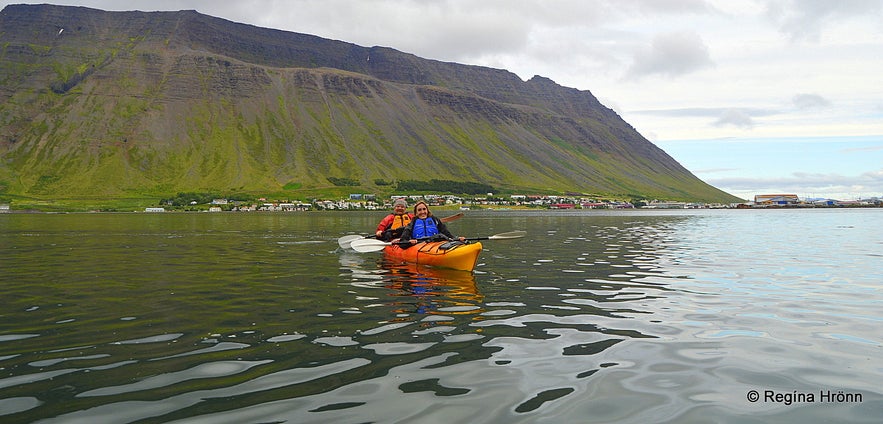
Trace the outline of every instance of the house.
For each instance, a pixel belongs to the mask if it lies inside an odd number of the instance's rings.
[[[551,210],[552,209],[572,209],[576,206],[575,205],[570,203],[555,203],[550,205]]]
[[[762,195],[756,195],[754,202],[756,206],[783,206],[796,205],[800,203],[798,196],[794,194],[764,194]]]
[[[832,199],[813,199],[810,203],[814,206],[823,206],[827,207],[836,205],[837,201]]]
[[[605,203],[597,202],[584,202],[580,204],[583,209],[591,209],[606,208],[609,206]]]
[[[687,204],[683,202],[663,201],[657,201],[655,200],[644,206],[644,208],[651,209],[683,209],[687,208]]]

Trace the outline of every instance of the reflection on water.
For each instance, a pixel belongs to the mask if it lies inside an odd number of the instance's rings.
[[[525,240],[487,242],[475,273],[385,262],[381,254],[363,254],[337,249],[336,238],[372,227],[380,217],[370,214],[129,214],[0,216],[0,268],[5,273],[0,318],[0,415],[4,422],[568,422],[590,420],[597,422],[705,422],[712,416],[724,420],[877,422],[883,405],[879,389],[881,267],[883,240],[874,226],[879,210],[861,211],[721,211],[633,213],[472,213],[456,223],[456,233],[482,235],[527,228]],[[862,402],[790,404],[746,400],[750,390],[792,393],[830,390],[862,394]]]
[[[429,267],[406,263],[398,264],[382,263],[380,268],[386,271],[383,279],[385,288],[393,291],[388,295],[397,300],[393,302],[398,317],[406,317],[410,314],[473,314],[479,312],[481,308],[482,297],[478,291],[473,273],[469,272]]]

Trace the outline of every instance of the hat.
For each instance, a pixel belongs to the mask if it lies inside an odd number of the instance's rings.
[[[400,205],[404,206],[406,209],[408,206],[408,205],[406,201],[404,199],[400,198],[398,199],[396,199],[393,204],[394,207]]]

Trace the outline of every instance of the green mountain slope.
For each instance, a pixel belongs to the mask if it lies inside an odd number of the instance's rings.
[[[0,13],[0,195],[42,197],[166,196],[181,191],[271,193],[295,186],[305,193],[330,187],[329,177],[359,181],[353,191],[389,190],[375,181],[439,179],[478,182],[516,191],[573,192],[686,200],[730,202],[737,199],[702,182],[587,92],[563,87],[541,76],[524,82],[508,71],[427,60],[387,48],[368,48],[317,37],[238,24],[192,12],[109,12],[77,7],[13,5]]]

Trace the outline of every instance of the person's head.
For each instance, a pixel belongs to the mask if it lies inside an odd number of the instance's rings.
[[[407,203],[404,199],[400,198],[394,201],[393,206],[393,213],[396,215],[403,215],[408,207]]]
[[[417,217],[422,219],[432,215],[429,209],[427,204],[423,201],[418,201],[414,207],[414,215]]]

